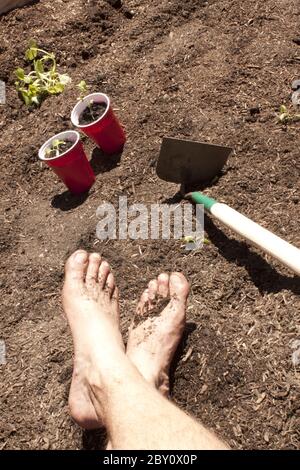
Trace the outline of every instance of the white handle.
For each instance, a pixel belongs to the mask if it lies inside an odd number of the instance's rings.
[[[274,234],[240,213],[223,203],[216,203],[211,207],[210,211],[215,217],[235,232],[239,234],[255,245],[281,262],[292,270],[297,274],[300,275],[300,249],[297,248]]]

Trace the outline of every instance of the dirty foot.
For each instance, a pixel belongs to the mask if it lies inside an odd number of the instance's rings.
[[[90,397],[87,376],[89,370],[95,366],[95,357],[99,353],[99,344],[104,355],[99,361],[104,359],[107,341],[111,344],[116,344],[122,352],[124,348],[119,328],[119,316],[118,291],[108,263],[101,260],[100,254],[95,253],[88,255],[84,250],[79,250],[70,257],[66,264],[66,273],[63,294],[63,306],[72,331],[74,344],[74,367],[69,399],[70,414],[79,425],[86,429],[96,429],[103,425],[101,418],[97,415]],[[158,299],[171,299],[158,317],[149,318],[135,328],[131,327],[127,349],[127,355],[147,381],[159,390],[166,396],[169,390],[169,367],[174,353],[181,338],[184,327],[186,302],[189,286],[183,275],[178,273],[174,273],[170,276],[162,273],[157,280],[150,281],[148,288],[143,294],[137,308],[137,318],[142,321],[142,316],[151,311]]]
[[[144,291],[137,308],[137,315],[135,320],[142,321],[142,317],[151,314],[151,310],[156,309],[157,301],[170,298],[170,301],[158,316],[151,317],[146,319],[135,327],[133,325],[130,330],[127,346],[127,355],[147,381],[159,390],[163,395],[168,396],[169,392],[169,368],[175,352],[181,339],[185,325],[185,319],[187,298],[189,293],[189,285],[185,277],[180,273],[172,273],[170,276],[165,273],[158,275],[157,280],[153,280],[148,284],[148,288]]]
[[[89,254],[82,250],[77,250],[67,261],[65,269],[65,281],[62,296],[64,310],[72,332],[74,347],[74,367],[69,397],[70,414],[79,425],[86,429],[93,429],[101,427],[101,423],[97,415],[89,395],[88,380],[88,375],[97,369],[97,363],[102,369],[104,374],[109,372],[110,363],[117,361],[120,352],[124,355],[124,347],[119,327],[119,314],[118,291],[108,263],[101,260],[101,256],[96,253]]]

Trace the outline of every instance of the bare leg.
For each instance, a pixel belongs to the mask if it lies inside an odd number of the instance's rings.
[[[112,278],[106,263],[99,263],[99,276],[90,276],[89,272],[95,272],[95,266],[91,269],[87,254],[78,251],[69,260],[66,267],[66,279],[64,291],[64,307],[72,331],[77,368],[80,372],[80,381],[93,405],[99,419],[103,419],[110,437],[112,448],[117,449],[223,449],[227,446],[213,434],[180,410],[165,398],[146,381],[125,354],[114,312],[117,296]],[[164,332],[168,331],[171,337],[174,333],[172,315],[175,315],[179,330],[184,326],[184,314],[188,289],[184,277],[179,274],[172,274],[169,280],[170,303],[155,321],[164,326]],[[151,347],[143,347],[144,359],[155,344],[155,328],[151,325]],[[136,348],[136,339],[145,329],[143,325],[129,341],[129,348]],[[161,377],[167,374],[168,364],[161,365]]]
[[[77,250],[69,259],[66,265],[65,281],[62,296],[64,310],[70,325],[80,324],[81,332],[76,330],[76,335],[82,337],[82,341],[76,341],[74,336],[74,363],[72,380],[69,397],[69,403],[70,413],[74,420],[84,429],[95,429],[102,426],[102,422],[97,415],[89,395],[89,389],[86,380],[86,368],[90,366],[90,348],[93,344],[101,347],[103,334],[113,334],[114,351],[117,344],[121,351],[125,349],[119,328],[119,314],[118,291],[108,263],[101,260],[101,256],[96,253],[88,254],[82,250]],[[108,324],[108,331],[103,330],[105,318]],[[100,317],[99,312],[105,312],[104,316]]]
[[[169,380],[167,370],[181,337],[182,328],[176,329],[176,321],[173,329],[177,331],[168,341],[165,348],[159,347],[159,361],[156,353],[150,348],[160,343],[160,338],[164,333],[163,323],[161,329],[157,323],[156,341],[151,345],[150,341],[147,341],[148,352],[142,344],[148,335],[144,335],[144,329],[149,327],[147,319],[144,324],[135,329],[131,326],[127,351],[127,355],[143,376],[158,390],[165,396],[168,396],[169,388]],[[77,298],[79,291],[86,301],[89,296],[91,301],[96,303],[94,284],[100,268],[109,276],[110,289],[114,292],[113,299],[109,311],[115,323],[119,326],[118,290],[115,284],[114,278],[107,263],[101,263],[101,256],[95,252],[89,255],[80,249],[78,252],[83,261],[83,272],[85,276],[85,286],[78,291],[77,281],[72,280],[77,277],[77,270],[68,270],[68,280],[65,284],[63,292],[63,303],[66,311],[73,308],[73,300],[70,306],[70,299]],[[84,361],[80,354],[75,349],[73,375],[69,395],[69,404],[70,414],[79,426],[85,429],[97,429],[103,427],[102,418],[97,415],[89,395],[85,381],[84,366]],[[152,308],[154,298],[159,295],[163,298],[169,296],[169,275],[161,274],[158,279],[150,281],[139,302],[136,315],[140,317]]]

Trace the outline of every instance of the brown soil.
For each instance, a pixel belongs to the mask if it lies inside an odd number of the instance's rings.
[[[43,0],[37,4],[8,13],[0,19],[0,78],[7,83],[7,105],[1,107],[1,208],[0,243],[2,248],[0,279],[2,309],[0,337],[6,341],[7,364],[1,367],[0,400],[1,404],[0,449],[78,449],[99,447],[98,433],[83,433],[68,416],[67,399],[72,367],[72,348],[69,332],[62,314],[60,296],[65,258],[78,247],[99,251],[112,263],[121,291],[122,327],[125,333],[139,296],[148,280],[165,270],[180,270],[190,279],[192,290],[188,312],[189,323],[174,377],[173,398],[179,405],[225,437],[234,448],[299,448],[300,402],[299,369],[292,367],[290,341],[300,337],[299,279],[282,266],[246,244],[209,218],[205,219],[206,236],[211,242],[197,252],[186,252],[178,241],[97,241],[95,234],[97,206],[104,201],[117,203],[119,195],[127,195],[129,202],[160,202],[173,199],[178,187],[158,180],[155,174],[155,165],[162,136],[184,137],[232,146],[236,149],[223,175],[206,193],[226,202],[299,247],[299,122],[283,126],[276,121],[278,106],[290,103],[291,82],[299,77],[300,47],[292,40],[298,37],[299,5],[296,1],[188,0],[124,0],[122,8],[115,8],[107,1]],[[70,128],[70,113],[77,97],[76,83],[84,79],[96,90],[111,95],[117,113],[127,129],[128,141],[120,162],[103,157],[88,139],[83,141],[99,176],[88,198],[71,197],[49,168],[40,165],[37,156],[39,146],[53,134]],[[31,36],[46,50],[56,52],[61,70],[71,74],[74,83],[62,95],[47,99],[38,110],[30,111],[20,102],[14,87],[13,69],[23,64],[24,51]]]
[[[107,107],[105,103],[92,103],[82,112],[79,118],[79,124],[82,125],[86,125],[91,123],[94,121],[98,120],[104,113]]]

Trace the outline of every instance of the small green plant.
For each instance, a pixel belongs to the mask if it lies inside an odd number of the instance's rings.
[[[185,236],[182,241],[186,244],[191,243],[196,243],[197,239],[192,236]],[[203,244],[209,244],[211,243],[209,239],[205,238],[203,240]]]
[[[181,246],[185,247],[185,249],[197,248],[198,247],[202,245],[200,244],[199,243],[199,239],[196,237],[190,236],[186,236],[182,239],[183,245]],[[207,245],[211,243],[207,238],[202,239],[202,243]]]
[[[300,114],[294,113],[296,114],[290,113],[285,105],[281,105],[279,109],[278,121],[284,124],[288,124],[287,123],[300,121]]]
[[[30,63],[31,70],[27,75],[24,69],[20,68],[16,69],[15,73],[17,80],[15,83],[17,90],[25,103],[28,106],[34,105],[39,106],[43,100],[49,95],[56,95],[62,93],[71,79],[67,74],[61,74],[57,72],[57,65],[56,63],[55,54],[39,49],[35,41],[31,40],[28,48],[25,53],[25,60]]]
[[[196,243],[196,239],[192,236],[185,236],[182,241],[183,241],[184,244]]]
[[[78,100],[82,101],[87,93],[88,89],[91,88],[87,85],[86,81],[82,80],[81,80],[79,84],[77,84],[77,88],[78,88],[80,92],[80,97],[79,95]]]
[[[47,148],[45,152],[47,158],[50,158],[57,157],[60,155],[61,151],[61,147],[64,145],[66,145],[66,141],[65,141],[57,139],[53,141],[51,147]]]
[[[79,89],[80,93],[79,97],[78,98],[79,101],[82,101],[86,95],[90,87],[86,82],[87,81],[81,80],[79,84],[77,84],[77,88]],[[88,104],[87,107],[93,120],[95,120],[95,116],[94,116],[92,107],[94,103],[95,102],[91,99]]]

